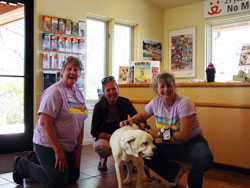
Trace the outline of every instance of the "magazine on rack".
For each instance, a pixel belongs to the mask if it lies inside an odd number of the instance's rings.
[[[72,38],[72,53],[78,53],[78,39],[76,38]]]
[[[59,53],[58,56],[58,69],[61,69],[63,65],[64,60],[65,62],[65,56],[66,58],[65,54]]]
[[[43,15],[42,18],[42,31],[45,32],[50,32],[51,30],[51,17],[46,15]]]
[[[54,52],[51,52],[50,55],[51,69],[58,69],[58,54]]]
[[[57,36],[55,35],[51,35],[51,50],[53,51],[57,51],[58,48],[57,47],[58,43],[57,45]]]
[[[66,52],[65,51],[65,37],[63,36],[57,36],[58,46],[58,51]]]
[[[56,17],[51,17],[51,32],[54,33],[58,33],[58,18]]]
[[[45,69],[50,69],[50,57],[49,53],[45,52],[43,53],[42,54],[42,68]]]
[[[85,22],[83,21],[79,21],[78,24],[78,36],[81,37],[85,37]]]
[[[65,34],[70,35],[71,35],[72,31],[71,29],[72,25],[72,21],[68,19],[66,21],[66,27]]]
[[[50,50],[50,40],[51,34],[49,33],[42,33],[42,49],[45,50]]]
[[[43,75],[43,82],[44,90],[47,89],[47,88],[55,83],[56,83],[57,79],[57,73],[48,72],[44,72]]]
[[[78,36],[78,21],[74,20],[72,22],[72,35],[74,36]]]
[[[78,53],[83,53],[84,55],[85,51],[85,46],[84,39],[78,39]]]
[[[70,37],[65,37],[66,53],[67,52],[72,52],[72,41],[71,43],[72,38]]]
[[[59,23],[58,29],[58,33],[63,34],[65,34],[65,23],[66,25],[65,21],[66,23],[65,19],[61,18],[58,18],[58,25]]]

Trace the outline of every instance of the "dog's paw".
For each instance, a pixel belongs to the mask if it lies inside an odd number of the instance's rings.
[[[123,184],[126,185],[130,183],[130,180],[129,179],[125,179],[124,181],[123,179]]]

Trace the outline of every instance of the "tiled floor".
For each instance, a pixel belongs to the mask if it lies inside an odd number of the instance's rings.
[[[108,171],[104,172],[99,172],[97,169],[98,157],[94,151],[91,144],[83,147],[81,167],[81,175],[79,179],[76,184],[67,187],[72,188],[110,188],[117,187],[116,172],[115,174],[114,163],[112,157],[109,158],[108,163]],[[221,170],[217,169],[210,169],[204,176],[204,183],[203,188],[250,188],[250,176],[235,173]],[[42,186],[31,180],[25,180],[24,186],[20,186],[14,183],[12,179],[12,173],[7,173],[5,174],[0,174],[0,188],[17,188],[21,187],[30,188],[42,188]],[[147,180],[144,174],[143,187],[148,188],[157,188],[166,187],[166,181],[162,179],[162,183],[161,184],[154,181],[151,182]],[[187,173],[189,169],[189,165],[184,165],[185,170],[185,174],[180,180],[178,188],[185,188],[187,181]],[[136,174],[135,172],[130,184],[125,186],[125,188],[130,188],[135,187],[136,183]],[[158,176],[151,171],[152,175]]]

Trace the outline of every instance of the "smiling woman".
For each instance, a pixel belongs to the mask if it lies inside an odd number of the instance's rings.
[[[119,89],[114,77],[110,76],[102,79],[101,84],[102,82],[103,96],[99,102],[95,105],[93,114],[91,132],[92,136],[95,137],[95,141],[93,145],[96,151],[100,157],[99,165],[98,166],[98,170],[102,171],[106,171],[107,167],[106,165],[108,157],[112,154],[110,145],[109,140],[114,131],[120,128],[119,125],[120,121],[127,119],[129,114],[130,118],[137,113],[136,109],[134,107],[128,99],[124,97],[119,96]]]
[[[66,61],[64,61],[62,69],[63,77],[64,84],[65,84],[67,88],[68,88],[74,92],[74,86],[76,83],[79,77],[81,69],[82,69],[82,64],[80,60],[79,59],[72,56],[69,56]]]
[[[23,184],[23,178],[31,178],[34,180],[47,187],[65,187],[66,185],[75,183],[79,179],[82,146],[84,127],[84,122],[88,115],[84,97],[81,91],[77,88],[76,83],[78,79],[82,65],[81,61],[77,57],[69,56],[64,63],[62,69],[63,79],[57,82],[44,90],[41,97],[39,110],[38,111],[39,118],[34,131],[33,140],[36,152],[31,152],[27,160],[18,156],[14,157],[14,166],[13,179],[16,184]],[[35,167],[33,162],[36,162]]]

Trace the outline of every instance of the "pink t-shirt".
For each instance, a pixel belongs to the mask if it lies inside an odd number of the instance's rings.
[[[145,110],[149,115],[153,115],[155,116],[156,124],[156,128],[160,131],[161,128],[165,129],[167,128],[171,128],[173,132],[181,130],[180,129],[180,125],[179,118],[188,117],[186,116],[194,115],[194,118],[192,126],[192,131],[191,138],[201,134],[202,131],[197,117],[195,105],[194,104],[189,98],[176,94],[176,98],[174,103],[171,108],[166,108],[163,101],[162,97],[154,98],[151,102],[146,105]]]
[[[48,88],[44,91],[41,97],[39,110],[38,111],[39,116],[41,113],[49,115],[55,119],[54,123],[54,127],[59,141],[64,151],[69,152],[73,151],[77,144],[77,139],[84,124],[84,120],[88,117],[88,112],[85,104],[85,100],[80,90],[76,87],[74,87],[74,93],[70,90],[66,88],[62,79]],[[51,147],[44,134],[42,126],[40,124],[40,117],[36,124],[33,137],[33,142],[42,146]]]

